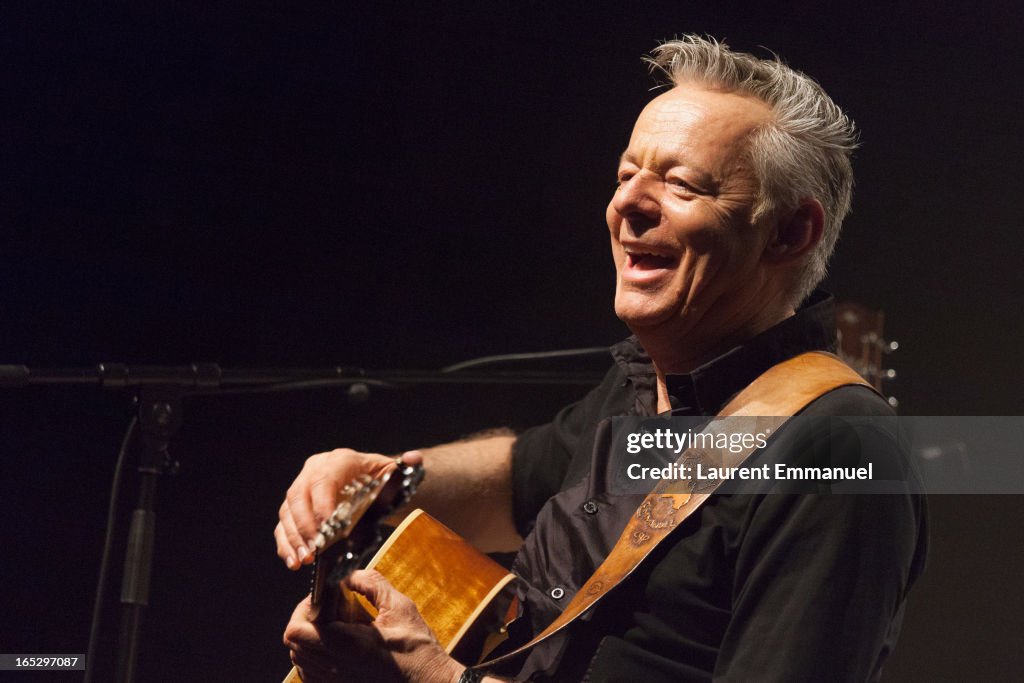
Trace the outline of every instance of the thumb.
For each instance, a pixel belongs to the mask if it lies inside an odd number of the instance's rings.
[[[357,570],[348,577],[347,582],[350,589],[362,595],[379,610],[391,609],[398,594],[397,590],[393,587],[381,573],[375,570]]]
[[[412,450],[404,453],[399,457],[404,465],[416,466],[423,462],[423,455],[421,451],[417,450]]]

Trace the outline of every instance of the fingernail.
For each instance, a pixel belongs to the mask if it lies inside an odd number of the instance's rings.
[[[286,560],[286,566],[291,569],[297,568],[298,564],[297,559],[293,556],[288,556]]]
[[[304,560],[308,553],[307,549],[304,547],[300,547],[297,551],[298,561],[300,562]]]

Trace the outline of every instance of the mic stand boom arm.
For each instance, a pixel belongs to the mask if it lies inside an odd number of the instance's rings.
[[[116,679],[117,683],[133,683],[138,657],[140,628],[144,608],[148,606],[155,526],[155,506],[158,476],[176,472],[178,464],[169,453],[170,439],[182,425],[182,397],[191,394],[206,394],[298,390],[334,386],[349,386],[349,398],[354,401],[366,400],[371,386],[386,387],[429,384],[495,384],[594,385],[601,377],[591,373],[549,372],[465,372],[479,363],[461,364],[439,372],[421,371],[368,371],[341,367],[315,368],[276,368],[223,370],[213,363],[195,363],[177,366],[129,365],[118,363],[103,363],[93,366],[74,368],[30,368],[24,365],[0,365],[0,389],[33,386],[90,385],[112,389],[137,388],[138,422],[142,433],[143,449],[138,470],[140,476],[137,502],[130,523],[120,598],[122,613]]]

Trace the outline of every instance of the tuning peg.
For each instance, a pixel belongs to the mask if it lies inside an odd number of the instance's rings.
[[[898,341],[893,340],[883,344],[882,349],[884,353],[891,353],[896,351],[899,349],[900,345]]]
[[[358,405],[366,402],[370,396],[370,390],[367,384],[361,382],[357,382],[350,385],[347,390],[347,397],[350,405]]]
[[[887,402],[891,407],[896,408],[900,405],[898,399],[894,396],[890,396],[887,398]]]
[[[339,504],[331,515],[331,520],[337,520],[347,518],[351,511],[351,502],[346,501]]]
[[[884,379],[891,380],[896,378],[897,374],[895,369],[890,368],[882,370],[882,378]]]

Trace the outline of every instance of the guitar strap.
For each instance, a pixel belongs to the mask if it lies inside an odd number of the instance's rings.
[[[662,479],[640,505],[607,557],[573,597],[562,613],[547,627],[526,644],[506,654],[478,664],[475,668],[485,669],[514,658],[564,629],[629,576],[653,550],[703,504],[721,484],[722,480],[701,482],[699,489],[684,480]],[[814,351],[797,356],[772,367],[734,397],[706,427],[704,432],[721,433],[735,432],[735,419],[727,421],[722,418],[750,418],[753,429],[740,430],[749,433],[770,431],[773,435],[792,417],[817,398],[839,387],[857,385],[874,388],[837,357],[829,353]],[[728,467],[738,466],[758,448],[755,444],[737,453],[731,453],[728,448],[688,448],[676,462],[689,461]]]

